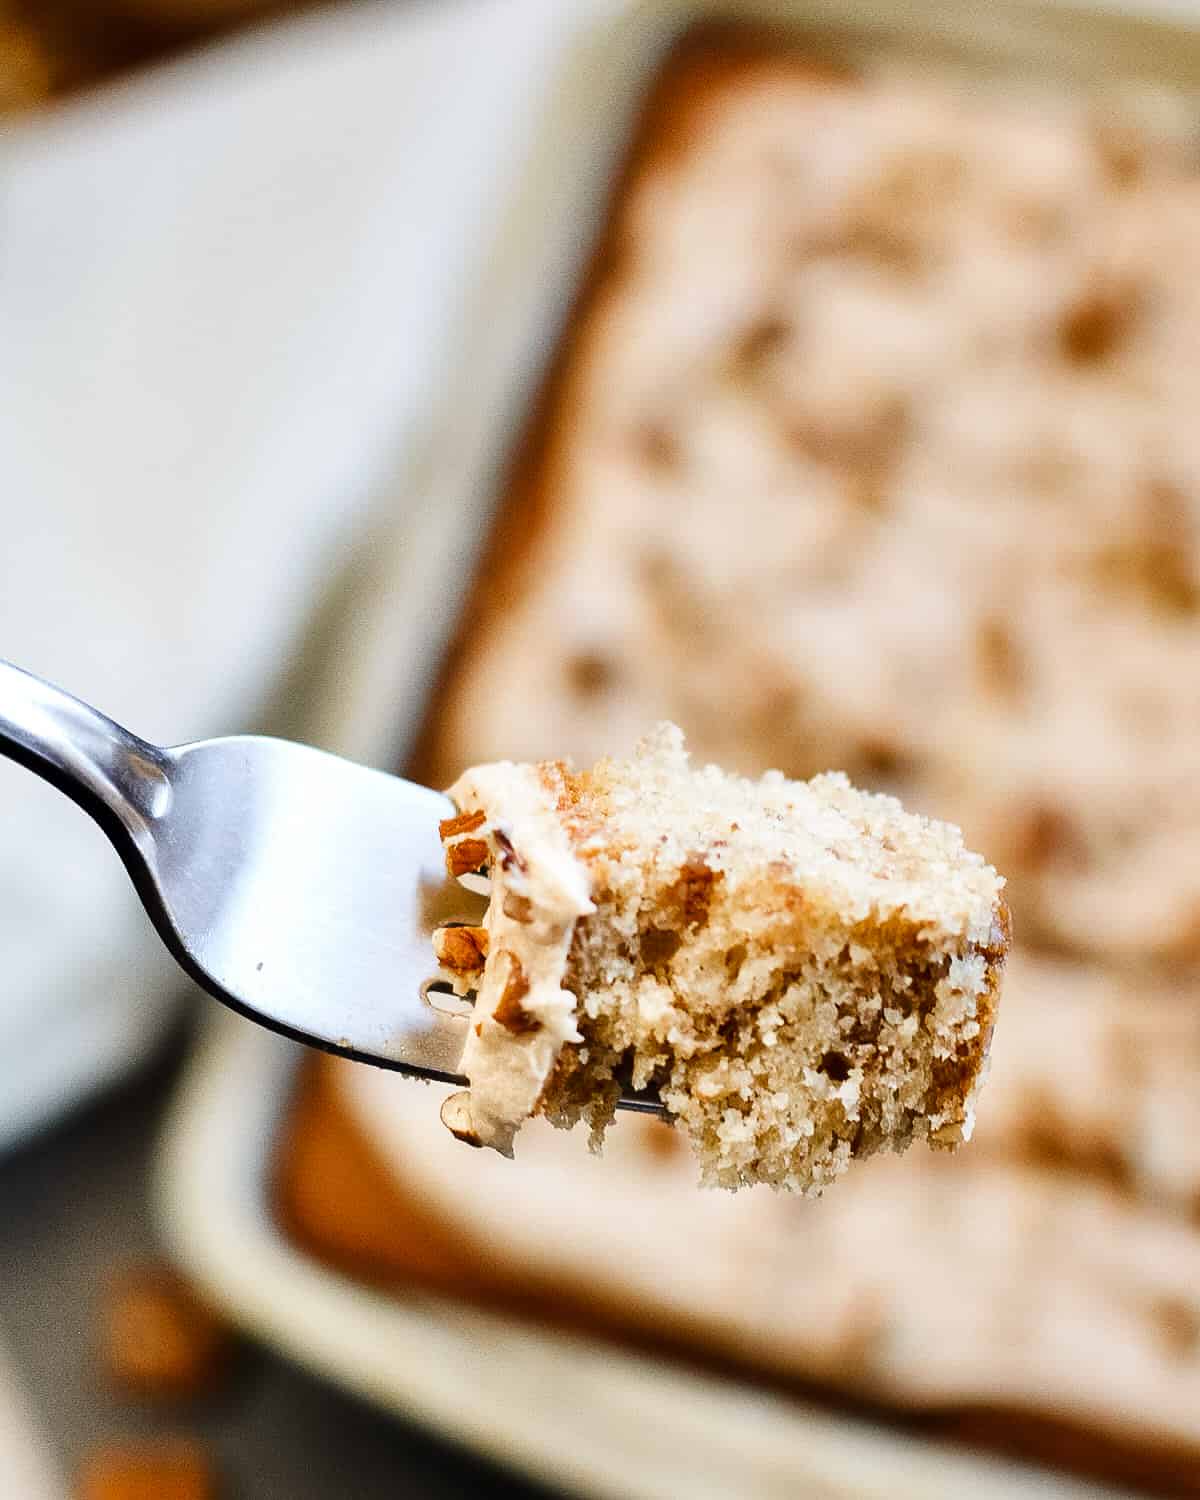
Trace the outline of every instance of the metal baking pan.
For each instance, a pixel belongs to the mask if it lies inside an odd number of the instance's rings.
[[[669,1362],[421,1293],[387,1296],[319,1266],[291,1245],[273,1223],[267,1199],[271,1152],[300,1058],[297,1050],[228,1016],[215,1016],[177,1100],[161,1150],[156,1193],[161,1223],[176,1256],[207,1292],[247,1329],[351,1390],[553,1483],[595,1496],[824,1496],[926,1500],[949,1495],[1059,1497],[1116,1493],[886,1429]],[[854,61],[902,54],[931,66],[1113,86],[1146,85],[1191,94],[1200,87],[1200,14],[1180,4],[1059,4],[998,0],[987,8],[927,0],[638,0],[574,7],[512,84],[524,127],[498,191],[483,274],[464,294],[461,338],[429,443],[395,481],[408,498],[404,531],[380,554],[351,615],[367,625],[359,640],[341,638],[337,658],[358,652],[354,677],[331,672],[325,742],[366,757],[409,750],[497,500],[506,466],[573,300],[643,96],[674,41],[700,19],[763,22]]]

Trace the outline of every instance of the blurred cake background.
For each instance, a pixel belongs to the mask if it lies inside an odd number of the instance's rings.
[[[101,841],[45,790],[4,766],[0,934],[6,962],[0,1319],[46,1448],[93,1493],[181,1429],[207,1456],[167,1454],[188,1481],[246,1494],[505,1494],[896,1493],[913,1453],[955,1456],[906,1480],[913,1493],[1019,1491],[972,1454],[1003,1451],[1045,1476],[1081,1473],[1122,1493],[1200,1494],[1200,785],[1200,454],[1194,417],[1200,337],[1200,32],[1087,16],[1075,68],[1053,3],[1031,9],[1036,67],[956,6],[905,41],[705,26],[661,63],[685,13],[604,3],[271,6],[214,0],[0,1],[0,315],[3,651],[166,741],[262,723],[444,782],[472,760],[618,751],[661,716],[680,722],[697,757],[802,776],[833,766],[956,823],[1009,877],[1018,940],[975,1141],[953,1159],[872,1162],[819,1203],[696,1195],[671,1135],[630,1122],[599,1164],[574,1139],[533,1127],[515,1165],[467,1154],[443,1137],[429,1093],[365,1070],[292,1056],[270,1075],[278,1125],[226,1175],[250,1174],[273,1255],[315,1289],[356,1286],[384,1335],[389,1306],[430,1368],[376,1398],[432,1419],[434,1374],[458,1336],[482,1368],[515,1329],[522,1358],[491,1426],[436,1424],[538,1478],[490,1467],[259,1352],[205,1405],[128,1404],[99,1373],[94,1314],[117,1262],[173,1250],[227,1314],[353,1388],[354,1344],[318,1359],[293,1287],[253,1315],[170,1215],[223,1176],[160,1194],[156,1225],[143,1172],[183,1068],[194,1094],[208,1056],[236,1060],[243,1095],[268,1088],[236,1021],[220,1019],[221,1047],[187,1066],[196,1006],[155,951]],[[504,288],[538,281],[555,185],[521,173],[554,109],[587,148],[587,78],[639,105],[625,170],[588,188],[601,229],[566,318],[526,318],[532,386],[461,369],[472,325],[522,320]],[[584,1330],[605,1398],[644,1375],[650,1404],[618,1422],[551,1416],[558,1329]],[[185,1288],[155,1277],[116,1303],[109,1330],[158,1350],[202,1343]],[[697,1487],[645,1456],[694,1389]],[[727,1403],[743,1469],[705,1445],[704,1399]],[[486,448],[471,423],[505,440],[472,489],[455,476],[455,452]],[[485,251],[515,215],[521,275],[496,272]],[[778,1448],[735,1416],[754,1390]],[[594,155],[612,158],[613,125],[599,109]],[[878,8],[845,4],[836,16],[868,28]]]

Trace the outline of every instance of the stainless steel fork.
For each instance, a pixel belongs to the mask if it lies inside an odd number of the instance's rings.
[[[96,820],[115,846],[159,935],[179,964],[203,989],[250,1019],[296,1040],[361,1061],[459,1085],[468,1006],[437,983],[431,932],[440,922],[479,922],[484,904],[447,877],[437,823],[456,810],[443,794],[303,745],[261,736],[226,737],[166,748],[142,740],[86,703],[0,659],[0,751],[63,791]],[[662,1112],[655,1094],[625,1090],[619,1106],[642,1112]]]
[[[435,972],[430,933],[438,920],[478,918],[470,895],[447,881],[437,826],[454,808],[442,794],[302,745],[253,735],[216,739],[166,749],[146,742],[79,700],[8,663],[0,661],[0,753],[23,764],[68,795],[99,823],[121,856],[155,928],[180,965],[201,987],[243,1014],[291,1037],[371,1063],[456,1082],[466,1023],[462,1016],[439,1010],[426,990]]]

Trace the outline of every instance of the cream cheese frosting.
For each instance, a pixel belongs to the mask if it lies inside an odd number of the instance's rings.
[[[487,952],[498,957],[481,973],[461,1066],[470,1081],[470,1093],[451,1096],[442,1117],[455,1135],[511,1156],[514,1133],[532,1113],[565,1043],[582,1040],[575,1022],[576,996],[562,987],[576,919],[593,911],[586,868],[573,854],[550,793],[532,767],[503,762],[468,770],[448,791],[469,825],[473,814],[484,816],[464,831],[459,846],[469,839],[487,844],[490,851],[490,904],[484,920]],[[488,821],[487,808],[504,808],[503,822]],[[455,971],[449,972],[457,990],[469,987]]]

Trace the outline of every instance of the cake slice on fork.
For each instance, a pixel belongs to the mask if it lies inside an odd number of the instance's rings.
[[[537,1113],[566,1126],[585,1119],[598,1145],[623,1087],[655,1090],[666,1112],[689,1136],[705,1183],[731,1188],[759,1183],[817,1192],[859,1157],[919,1140],[949,1148],[968,1138],[988,1050],[1009,934],[1002,879],[981,857],[964,849],[958,829],[908,813],[892,798],[858,791],[836,772],[798,783],[773,772],[756,781],[690,765],[680,730],[663,724],[626,760],[606,760],[581,773],[562,762],[484,765],[465,772],[448,793],[460,812],[441,826],[449,871],[471,885],[485,880],[490,903],[481,928],[444,928],[435,933],[436,956],[459,994],[476,994],[462,1066],[471,1088],[448,1102],[443,1116],[456,1134],[509,1155],[522,1121]]]

